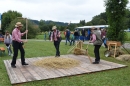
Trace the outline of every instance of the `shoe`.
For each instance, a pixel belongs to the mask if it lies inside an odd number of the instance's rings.
[[[28,63],[24,63],[21,65],[30,65]]]
[[[93,64],[99,64],[99,62],[93,62]]]
[[[57,54],[55,57],[59,57]]]
[[[12,68],[16,68],[16,66],[15,65],[11,65]]]
[[[60,55],[56,55],[55,57],[60,57]]]

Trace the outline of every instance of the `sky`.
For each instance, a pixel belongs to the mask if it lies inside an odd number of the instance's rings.
[[[105,5],[104,0],[0,0],[0,12],[1,14],[8,11],[9,10],[11,10],[19,12],[23,15],[23,17],[36,20],[47,20],[58,21],[68,23],[70,22],[75,23],[79,23],[81,19],[82,20],[85,20],[86,22],[91,21],[91,20],[94,16],[98,15],[103,12],[105,12]],[[129,7],[130,7],[130,4],[126,5]],[[130,0],[129,1],[130,3]]]

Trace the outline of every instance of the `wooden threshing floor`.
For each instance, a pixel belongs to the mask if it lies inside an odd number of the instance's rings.
[[[38,60],[43,59],[43,57],[30,58],[26,58],[26,62],[30,64],[27,66],[22,66],[21,63],[20,59],[17,59],[17,63],[16,64],[17,68],[11,68],[10,64],[11,62],[11,60],[4,60],[4,63],[6,67],[9,78],[11,82],[11,84],[23,83],[26,82],[38,80],[50,79],[55,78],[69,76],[81,74],[87,74],[95,72],[107,70],[119,68],[126,67],[126,65],[117,64],[117,63],[110,62],[103,60],[101,60],[100,64],[91,64],[87,56],[81,55],[61,55],[60,59],[61,58],[64,57],[76,59],[80,61],[80,65],[76,67],[69,69],[46,69],[42,67],[35,66],[33,63]],[[44,58],[48,58],[53,56],[49,56],[48,57],[44,57]],[[94,61],[94,58],[91,59]]]

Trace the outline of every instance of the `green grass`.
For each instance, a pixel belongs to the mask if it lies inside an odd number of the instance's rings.
[[[40,39],[44,40],[44,34],[41,34],[37,35],[35,39]],[[62,39],[65,39],[65,37],[62,31],[61,35]],[[48,33],[46,38],[48,41],[49,37],[49,36]]]
[[[125,62],[119,61],[112,57],[105,57],[104,54],[103,54],[106,49],[103,47],[100,49],[101,59],[105,60],[122,64],[126,65],[129,67],[119,69],[106,71],[93,73],[89,74],[78,75],[76,76],[66,77],[54,79],[48,80],[34,81],[20,84],[14,85],[13,86],[130,86],[130,64],[129,62]],[[55,49],[53,45],[53,42],[47,41],[27,41],[29,42],[24,45],[25,49],[25,57],[28,58],[40,57],[49,56],[54,56],[55,54]],[[7,51],[6,49],[6,54],[1,56],[0,59],[0,86],[12,86],[8,77],[6,69],[4,65],[3,60],[10,59],[11,59],[11,57],[7,55]],[[72,47],[64,44],[66,43],[61,43],[60,49],[61,53],[61,55],[63,55],[67,54],[68,49],[69,49]],[[94,57],[93,48],[95,48],[91,45],[89,45],[88,48],[88,52],[91,57]],[[87,45],[85,44],[84,44],[83,46],[84,50]],[[0,46],[6,47],[5,46],[5,45],[1,43]],[[20,57],[20,52],[18,57],[19,59]]]

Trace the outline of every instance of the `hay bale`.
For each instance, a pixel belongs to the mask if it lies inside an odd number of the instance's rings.
[[[116,57],[116,59],[122,61],[126,61],[130,62],[130,55],[126,55],[128,54],[124,55],[120,55],[119,57]]]
[[[86,50],[78,48],[75,48],[73,52],[75,55],[86,55]]]
[[[124,54],[124,51],[119,48],[116,50],[115,56],[118,57],[120,55]],[[111,49],[110,52],[110,56],[113,56],[115,51],[115,49]]]
[[[35,62],[34,61],[34,65],[46,68],[50,68],[61,69],[70,68],[78,66],[80,63],[79,61],[71,58],[59,57],[61,58],[51,57],[49,58],[44,58]]]

